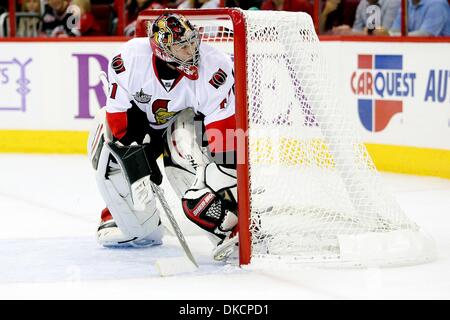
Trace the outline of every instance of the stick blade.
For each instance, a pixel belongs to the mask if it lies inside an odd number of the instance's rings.
[[[186,257],[172,257],[170,258],[160,258],[155,261],[155,266],[160,276],[171,276],[180,274],[194,272],[199,268],[195,264]]]

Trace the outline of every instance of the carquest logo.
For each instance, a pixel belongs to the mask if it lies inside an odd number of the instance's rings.
[[[414,82],[416,78],[416,73],[408,72],[404,72],[403,55],[376,55],[360,54],[358,57],[357,66],[358,70],[353,72],[351,78],[351,91],[357,96],[358,110],[360,120],[362,124],[368,131],[377,132],[384,130],[387,126],[394,115],[403,112],[403,103],[405,97],[414,97]]]

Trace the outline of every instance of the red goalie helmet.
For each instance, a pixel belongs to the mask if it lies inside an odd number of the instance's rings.
[[[198,30],[182,15],[173,13],[165,13],[160,16],[153,22],[151,30],[149,34],[152,49],[154,54],[161,60],[171,63],[175,63],[176,68],[189,78],[194,80],[198,78],[199,47],[200,43],[200,38]]]

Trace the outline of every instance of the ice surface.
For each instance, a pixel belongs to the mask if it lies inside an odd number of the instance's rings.
[[[298,268],[291,272],[282,272],[276,269],[256,271],[215,262],[210,257],[212,246],[208,239],[181,214],[180,208],[175,205],[174,211],[200,266],[199,272],[161,278],[154,267],[155,260],[162,257],[177,257],[183,254],[175,237],[166,235],[163,246],[144,249],[104,249],[95,242],[95,231],[103,203],[97,190],[91,168],[85,156],[31,155],[0,154],[0,299],[7,299],[181,299],[450,299],[450,180],[393,174],[382,174],[383,180],[408,215],[434,237],[438,245],[439,259],[432,263],[408,267],[381,269],[331,269]],[[168,200],[175,202],[173,194],[167,192]]]

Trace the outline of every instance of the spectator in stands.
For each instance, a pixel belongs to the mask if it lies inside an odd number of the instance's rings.
[[[136,20],[140,12],[146,9],[163,9],[162,1],[150,0],[129,0],[127,3],[127,17],[126,26],[124,32],[125,36],[133,36],[135,32],[136,26]]]
[[[5,12],[7,11],[8,5],[8,0],[0,0],[0,15]]]
[[[166,8],[171,8],[176,9],[178,6],[180,2],[181,4],[181,0],[166,0],[162,2],[163,6]]]
[[[76,26],[75,21],[73,18],[73,13],[69,10],[69,1],[65,0],[48,0],[48,4],[46,5],[44,10],[44,14],[42,18],[43,22],[42,27],[42,31],[47,35],[51,37],[70,36],[76,35],[71,30]]]
[[[16,33],[18,37],[37,37],[40,32],[40,22],[41,4],[40,0],[23,0],[21,8],[21,12],[30,14],[30,16],[20,17],[19,21],[18,19],[17,33]]]
[[[180,9],[190,9],[194,8],[199,9],[199,8],[203,9],[212,8],[218,8],[220,4],[220,0],[185,0],[180,3],[179,4],[177,8]]]
[[[240,8],[244,10],[255,10],[260,9],[262,4],[263,0],[226,0],[225,3],[225,7],[236,7]]]
[[[328,34],[332,33],[333,27],[344,25],[353,25],[355,17],[356,9],[358,5],[360,0],[326,0],[322,10],[319,17],[319,29],[321,34]]]
[[[355,20],[353,24],[353,29],[348,25],[342,25],[337,27],[333,27],[332,32],[333,34],[346,35],[371,34],[374,28],[379,28],[381,27],[387,29],[391,28],[392,25],[397,14],[400,9],[401,4],[401,0],[361,0],[358,6],[356,11]],[[378,6],[380,9],[380,25],[374,27],[369,29],[365,27],[369,18],[368,7],[374,5]]]
[[[39,0],[22,0],[21,11],[21,12],[38,13],[39,15],[41,8],[41,1]]]
[[[305,12],[313,16],[313,5],[307,0],[266,0],[262,3],[261,8],[263,10],[268,10],[289,11]]]
[[[413,36],[450,36],[450,7],[447,0],[408,0],[408,10],[407,23],[408,35]],[[389,30],[382,28],[374,30],[374,34],[379,35],[401,35],[401,14],[400,9],[392,26]]]
[[[100,29],[99,25],[95,22],[95,18],[91,12],[91,4],[90,0],[72,0],[71,6],[76,6],[79,10],[74,10],[74,14],[78,20],[78,25],[71,31],[77,36],[90,36],[101,35]]]
[[[127,24],[129,24],[136,20],[140,12],[146,9],[162,9],[164,8],[160,1],[152,0],[128,0],[127,3],[126,7],[127,11]]]

